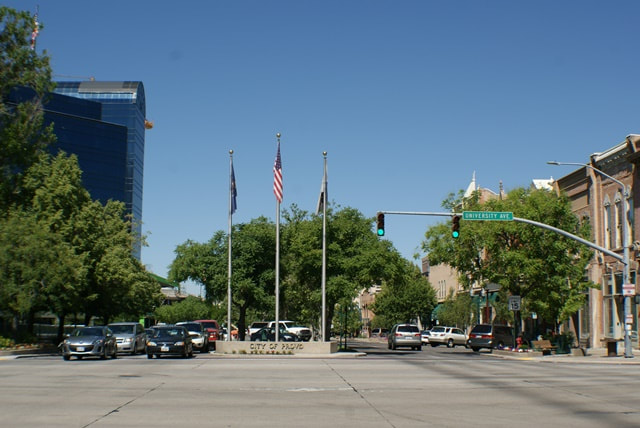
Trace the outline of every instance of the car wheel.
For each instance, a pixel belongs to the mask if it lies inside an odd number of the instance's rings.
[[[147,358],[150,359],[154,358],[153,357],[153,354],[147,354]]]
[[[71,355],[63,355],[63,360],[65,361],[69,361],[71,357],[69,356]]]
[[[449,348],[453,348],[455,346],[454,343],[453,339],[450,338],[447,342],[447,347]]]
[[[416,348],[417,351],[422,351],[422,346],[419,346],[417,347]]]
[[[470,348],[474,351],[472,352],[479,352],[479,349],[481,348],[475,347]]]

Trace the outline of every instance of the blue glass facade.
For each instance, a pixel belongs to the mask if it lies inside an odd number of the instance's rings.
[[[93,198],[105,201],[109,198],[125,202],[127,211],[132,214],[136,236],[141,237],[146,104],[143,82],[106,82],[88,81],[84,82],[58,82],[51,102],[46,105],[51,114],[56,101],[62,106],[55,111],[98,121],[83,128],[78,121],[77,128],[67,127],[59,130],[56,123],[55,132],[59,140],[58,146],[67,152],[77,154],[83,171],[87,176],[87,187]],[[140,260],[140,248],[138,244],[133,254]],[[104,194],[97,190],[101,187],[111,189]],[[123,130],[125,133],[124,148],[121,141]],[[96,106],[99,106],[99,117],[96,116]],[[75,99],[76,103],[70,101],[69,97]],[[84,160],[79,153],[83,153]]]

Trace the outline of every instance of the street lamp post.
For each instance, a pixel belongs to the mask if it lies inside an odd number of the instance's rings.
[[[591,165],[582,163],[548,161],[547,164],[554,165],[570,165],[586,167],[618,184],[621,189],[623,201],[623,208],[624,212],[622,225],[623,263],[624,264],[622,281],[623,285],[629,283],[630,273],[629,247],[628,228],[628,194],[626,186],[623,183]],[[628,323],[631,313],[631,304],[630,297],[625,295],[623,298],[624,304],[624,336],[625,358],[633,358],[633,354],[630,335],[631,324]]]

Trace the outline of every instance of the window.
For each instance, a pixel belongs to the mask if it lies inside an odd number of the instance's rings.
[[[624,211],[622,207],[622,199],[620,193],[618,192],[615,198],[615,248],[622,248],[623,224],[623,217]]]
[[[608,195],[606,195],[604,201],[604,214],[603,218],[604,224],[604,247],[608,249],[611,248],[613,240],[613,235],[611,205]]]

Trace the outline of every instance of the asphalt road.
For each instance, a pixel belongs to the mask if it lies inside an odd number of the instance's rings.
[[[4,427],[175,427],[194,426],[217,427],[393,427],[533,426],[640,427],[640,365],[550,363],[501,359],[484,352],[478,354],[463,348],[424,348],[421,352],[405,350],[388,351],[384,343],[360,343],[357,348],[368,353],[365,357],[342,358],[279,356],[245,356],[223,357],[212,354],[197,355],[191,359],[167,358],[147,360],[145,356],[123,356],[115,360],[74,360],[67,362],[56,356],[0,360],[0,425]]]

